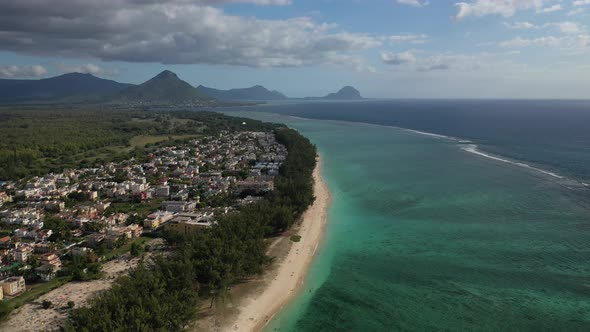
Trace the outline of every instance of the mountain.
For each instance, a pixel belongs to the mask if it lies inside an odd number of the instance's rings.
[[[323,100],[358,100],[363,98],[358,90],[351,86],[346,86],[335,93],[331,93],[323,97],[308,97],[304,99]]]
[[[193,104],[211,100],[211,97],[201,92],[186,82],[178,78],[176,74],[170,71],[166,70],[151,79],[139,85],[130,87],[122,91],[113,98],[114,102],[136,103],[147,104],[157,104],[161,105],[168,104]]]
[[[218,100],[225,100],[229,101],[242,100],[258,101],[263,100],[283,100],[288,98],[285,95],[275,90],[271,91],[262,86],[258,85],[248,88],[242,88],[226,90],[222,90],[206,87],[201,85],[196,88],[201,92]]]
[[[113,95],[133,85],[126,84],[100,78],[94,76],[90,74],[74,73],[70,73],[59,76],[45,79],[35,80],[0,79],[0,103],[42,102],[50,102],[69,101],[73,102],[96,101],[108,96]]]

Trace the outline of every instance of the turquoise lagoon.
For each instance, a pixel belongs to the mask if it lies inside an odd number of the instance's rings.
[[[302,291],[267,327],[267,331],[590,331],[590,211],[582,194],[555,181],[553,177],[536,171],[488,159],[463,150],[454,142],[384,126],[323,120],[308,120],[267,113],[231,112],[231,114],[287,124],[311,139],[318,147],[323,159],[323,173],[333,197],[325,239],[311,268]]]

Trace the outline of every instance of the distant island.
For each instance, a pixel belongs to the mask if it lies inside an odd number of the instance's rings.
[[[187,82],[180,79],[178,75],[168,70],[165,70],[154,77],[139,85],[123,83],[97,77],[91,74],[71,73],[50,78],[35,80],[0,79],[0,104],[58,104],[83,103],[130,106],[163,106],[186,107],[212,106],[243,105],[239,102],[255,102],[276,101],[293,99],[276,90],[270,90],[263,86],[257,85],[247,88],[237,88],[226,90],[217,89],[200,85],[196,88]],[[329,94],[323,97],[307,97],[302,100],[358,100],[363,99],[359,91],[351,86],[345,86],[337,92]]]
[[[303,98],[309,100],[359,100],[363,98],[358,90],[351,86],[346,86],[335,93],[331,93],[323,97],[309,97]]]

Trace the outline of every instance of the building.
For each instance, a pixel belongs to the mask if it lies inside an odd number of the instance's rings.
[[[156,187],[154,192],[154,196],[159,197],[169,197],[170,193],[170,187],[166,185]]]
[[[180,213],[174,218],[164,227],[168,230],[185,235],[197,232],[212,225],[212,219],[213,215],[211,213],[207,214],[199,213]]]
[[[37,276],[38,277],[43,281],[47,282],[55,278],[57,274],[57,273],[54,267],[50,265],[43,265],[34,269]]]
[[[274,185],[272,180],[259,180],[251,178],[246,180],[237,182],[236,187],[239,192],[247,191],[258,192],[266,192],[274,190]]]
[[[195,209],[196,208],[196,204],[194,201],[192,202],[174,201],[165,201],[161,203],[161,209],[165,211],[175,213],[191,211]]]
[[[73,247],[71,251],[72,255],[78,257],[86,257],[90,252],[91,254],[92,250],[91,248],[83,247]]]
[[[53,267],[56,271],[60,269],[62,265],[61,262],[60,258],[56,255],[52,253],[47,253],[40,256],[40,261],[41,265],[49,265]]]
[[[32,248],[28,246],[22,246],[15,250],[15,260],[21,264],[25,264],[33,252],[33,248]]]
[[[169,212],[165,211],[157,211],[147,216],[147,217],[144,221],[144,227],[150,229],[155,229],[159,227],[163,224],[169,221],[173,218],[173,214]]]
[[[10,277],[1,281],[0,282],[2,286],[3,294],[7,296],[15,296],[25,291],[26,287],[24,278],[21,276],[13,276],[15,277]]]

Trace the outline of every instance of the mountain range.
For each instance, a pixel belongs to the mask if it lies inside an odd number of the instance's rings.
[[[275,90],[271,91],[260,85],[256,85],[249,88],[239,88],[227,90],[221,90],[207,87],[200,85],[196,89],[207,95],[219,100],[238,101],[240,100],[245,101],[254,101],[277,100],[282,100],[289,99],[285,95]]]
[[[92,101],[96,101],[108,95],[113,95],[134,85],[121,83],[111,80],[101,79],[90,74],[74,73],[70,73],[55,77],[37,80],[26,80],[0,79],[0,102],[7,103],[39,102],[56,101],[85,102]]]
[[[285,100],[290,98],[275,90],[271,91],[260,85],[251,87],[226,90],[216,89],[200,85],[196,88],[181,79],[173,72],[166,70],[140,85],[127,84],[96,77],[90,74],[71,73],[49,78],[37,80],[0,79],[0,103],[81,103],[85,102],[98,103],[118,104],[183,105],[190,104],[194,105],[213,104],[217,101],[268,101]],[[359,91],[352,87],[348,86],[335,93],[329,94],[323,97],[309,97],[304,99],[317,100],[345,100],[362,99]]]

